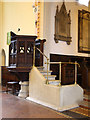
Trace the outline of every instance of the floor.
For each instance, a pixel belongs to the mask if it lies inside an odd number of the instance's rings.
[[[13,120],[13,118],[17,118],[15,119],[17,120],[19,118],[23,118],[25,120],[25,118],[59,118],[61,120],[65,120],[69,119],[68,120],[72,118],[72,120],[78,120],[76,119],[80,118],[80,120],[84,119],[86,120],[90,120],[89,117],[90,117],[89,114],[90,111],[86,109],[83,109],[79,107],[80,108],[77,108],[63,112],[59,112],[43,106],[33,102],[29,101],[25,99],[20,98],[17,96],[10,94],[5,93],[5,90],[0,87],[0,118],[8,118],[7,120],[9,120],[9,118],[12,118],[12,119]]]

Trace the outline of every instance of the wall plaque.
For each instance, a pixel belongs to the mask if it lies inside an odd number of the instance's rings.
[[[65,5],[64,1],[61,7],[60,12],[58,7],[59,6],[57,6],[55,18],[55,30],[54,39],[57,44],[59,40],[60,41],[64,41],[67,42],[68,46],[69,45],[71,41],[70,30],[71,21],[70,16],[70,9],[68,14],[65,6]]]
[[[79,10],[78,13],[78,50],[79,52],[90,53],[90,12],[89,12],[85,10]]]

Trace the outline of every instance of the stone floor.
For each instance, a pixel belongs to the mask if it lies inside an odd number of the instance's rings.
[[[13,120],[13,118],[17,118],[15,119],[18,120],[16,119],[20,118],[19,120],[22,118],[25,120],[27,118],[55,118],[53,119],[59,118],[61,120],[68,120],[66,119],[70,120],[68,119],[77,120],[79,117],[80,119],[81,120],[86,119],[84,120],[89,120],[89,116],[90,118],[89,113],[90,111],[86,109],[80,108],[80,107],[70,110],[63,112],[59,112],[43,106],[33,102],[29,101],[25,99],[20,98],[17,96],[10,94],[5,93],[5,88],[2,89],[0,86],[0,118],[8,118],[7,120],[9,120],[9,118],[12,118],[12,119]]]
[[[2,111],[1,115],[0,113],[0,119],[1,117],[4,118],[65,118],[64,115],[61,114],[53,110],[43,106],[27,100],[25,99],[20,98],[17,96],[13,96],[15,95],[5,93],[5,89],[3,88],[2,90],[1,88],[0,86],[0,109],[3,109],[1,110],[0,111]]]

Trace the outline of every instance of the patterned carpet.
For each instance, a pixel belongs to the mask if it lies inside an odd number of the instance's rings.
[[[82,119],[81,120],[83,119],[86,120],[90,120],[90,113],[89,115],[90,111],[88,109],[84,109],[79,107],[74,109],[65,111],[61,112],[65,115],[66,115],[74,120]]]

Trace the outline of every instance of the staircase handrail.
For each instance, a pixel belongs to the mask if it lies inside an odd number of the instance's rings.
[[[61,87],[61,64],[75,64],[75,84],[77,84],[77,64],[80,68],[80,64],[78,63],[77,62],[77,61],[73,62],[48,62],[48,64],[59,64],[59,76],[60,84],[59,84]],[[47,64],[46,61],[45,64]]]
[[[77,64],[80,68],[80,64],[76,62],[49,62],[49,64],[64,64],[62,63],[71,64]],[[45,62],[45,64],[46,64],[46,63]]]
[[[37,49],[42,55],[46,57],[46,59],[48,59],[49,61],[49,59],[39,48],[35,47],[35,49]]]
[[[47,64],[47,79],[46,83],[48,84],[48,72],[49,64],[59,64],[59,76],[60,84],[59,84],[61,87],[61,64],[75,64],[75,84],[77,84],[77,64],[80,68],[79,62],[78,64],[77,61],[73,62],[49,62],[49,58],[38,48],[34,46],[34,51],[33,64],[35,67],[35,49],[39,51],[41,55],[42,54],[47,60],[48,61],[44,63]]]
[[[47,60],[47,64],[46,62],[47,66],[47,79],[46,83],[48,83],[48,70],[49,58],[38,48],[34,46],[34,50],[33,55],[34,53],[33,62],[33,66],[35,66],[35,49],[39,51],[41,55],[42,54]]]

